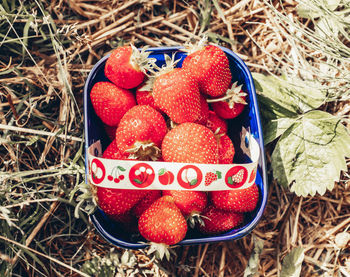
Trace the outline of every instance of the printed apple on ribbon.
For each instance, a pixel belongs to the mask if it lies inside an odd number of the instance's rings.
[[[158,172],[158,176],[159,182],[163,185],[169,185],[173,183],[174,179],[174,174],[170,171],[165,168],[161,168]]]

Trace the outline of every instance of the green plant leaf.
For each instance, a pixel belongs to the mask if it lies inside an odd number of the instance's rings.
[[[264,143],[267,144],[273,141],[277,138],[281,136],[296,120],[296,118],[276,118],[278,119],[274,119],[270,120],[268,124],[265,124],[265,127],[263,131],[264,139]]]
[[[126,169],[121,166],[117,166],[117,168],[121,171],[126,171]]]
[[[268,98],[270,102],[267,104],[275,104],[279,111],[285,118],[285,115],[301,114],[320,107],[325,101],[328,92],[319,84],[317,82],[302,80],[296,77],[286,79],[286,77],[278,77],[270,75],[268,76],[258,73],[254,73],[253,75],[256,88],[260,95]]]
[[[334,181],[339,181],[340,171],[346,171],[347,169],[345,158],[350,156],[350,137],[349,133],[341,123],[339,118],[323,111],[311,111],[300,117],[285,131],[278,141],[272,155],[272,167],[274,176],[280,184],[286,187],[290,186],[291,191],[303,196],[319,194],[323,195],[327,189],[331,190],[334,186]]]
[[[216,174],[218,179],[221,179],[222,177],[222,173],[220,171],[216,171],[215,174]]]
[[[255,85],[258,93],[258,99],[262,117],[264,137],[265,144],[268,144],[283,134],[295,121],[300,115],[311,110],[316,109],[322,105],[325,101],[327,94],[326,90],[321,86],[314,82],[301,80],[297,78],[294,78],[288,81],[283,78],[279,78],[272,76],[266,76],[262,74],[253,73]]]
[[[228,184],[232,185],[233,183],[233,181],[232,176],[229,176],[227,180]]]
[[[260,239],[255,236],[253,236],[254,244],[254,248],[252,252],[246,268],[244,273],[244,277],[251,277],[255,276],[258,272],[259,264],[259,258],[261,253],[262,253],[264,245],[263,240]]]
[[[190,181],[190,185],[192,186],[197,184],[198,180],[196,179],[194,179]]]
[[[297,247],[293,249],[283,258],[282,268],[280,276],[283,277],[296,277],[300,276],[301,269],[302,263],[304,259],[304,249],[301,247]]]

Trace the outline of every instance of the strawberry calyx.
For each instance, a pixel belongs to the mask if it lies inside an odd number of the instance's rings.
[[[131,157],[134,159],[138,159],[148,161],[146,160],[158,161],[161,155],[161,151],[160,148],[155,145],[155,143],[151,142],[144,142],[136,141],[131,148],[127,149],[126,152],[131,153]]]
[[[191,41],[186,44],[185,43],[185,48],[181,50],[188,53],[188,55],[189,55],[197,51],[199,51],[201,50],[207,45],[208,41],[208,37],[209,36],[205,35],[197,42],[193,43]]]
[[[164,255],[169,262],[170,260],[171,254],[175,254],[173,250],[167,245],[163,243],[159,243],[151,242],[150,241],[149,246],[147,253],[149,255],[154,255],[152,256],[159,260],[162,260],[164,257]],[[152,260],[154,259],[153,257]]]
[[[171,57],[168,55],[164,54],[164,59],[165,63],[160,69],[157,65],[155,68],[159,71],[156,71],[152,70],[151,72],[154,74],[155,78],[159,77],[159,76],[170,72],[174,69],[176,65],[181,59],[175,60],[175,53],[173,53]]]
[[[151,52],[146,50],[148,50],[149,46],[144,47],[140,50],[137,48],[132,44],[131,43],[132,53],[130,59],[130,63],[134,68],[139,70],[148,75],[148,72],[152,72],[154,67],[156,67],[156,58],[149,58],[149,56]]]
[[[147,80],[143,85],[138,88],[138,91],[146,91],[152,93],[153,89],[153,87],[155,80],[155,76],[151,75],[153,76],[149,76]]]
[[[208,99],[207,100],[208,103],[212,103],[219,102],[223,101],[228,103],[228,104],[231,109],[233,108],[235,103],[239,103],[242,104],[247,105],[247,101],[246,103],[245,98],[247,95],[247,93],[243,92],[242,89],[242,85],[237,86],[237,82],[233,83],[232,87],[227,90],[224,96],[220,98]]]
[[[204,222],[201,214],[195,211],[191,213],[187,218],[188,225],[193,229],[198,225],[200,226],[204,226]]]

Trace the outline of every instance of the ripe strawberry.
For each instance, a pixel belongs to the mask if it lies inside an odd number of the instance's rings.
[[[160,154],[160,149],[162,141],[167,131],[166,123],[162,115],[150,106],[144,105],[137,105],[125,113],[117,129],[116,136],[117,145],[121,152],[125,153],[126,152],[131,153],[142,160],[147,160],[151,159],[156,160]]]
[[[228,128],[226,120],[225,120],[221,118],[213,111],[209,111],[208,119],[206,123],[205,124],[206,127],[213,131],[213,132],[218,134],[227,133]],[[219,128],[219,132],[218,130]]]
[[[154,64],[154,59],[149,59],[148,57],[150,53],[145,51],[147,49],[143,49],[141,52],[136,48],[132,46],[123,46],[117,48],[113,50],[110,56],[107,60],[105,66],[104,72],[106,77],[112,82],[119,87],[127,89],[135,88],[143,82],[145,75],[146,70],[150,68]]]
[[[205,186],[209,186],[212,183],[218,179],[218,177],[216,173],[212,172],[207,172],[205,176]]]
[[[225,134],[218,135],[218,139],[217,137],[218,143],[219,163],[220,164],[230,164],[233,162],[233,158],[235,153],[235,150],[232,142],[229,136]]]
[[[153,88],[153,95],[156,105],[171,118],[171,120],[177,123],[189,122],[193,122],[199,119],[201,111],[200,96],[199,90],[196,82],[188,72],[176,67],[169,72],[161,74],[156,78]]]
[[[139,220],[139,231],[142,236],[146,239],[152,242],[159,243],[167,245],[171,245],[175,244],[179,242],[185,237],[187,230],[187,226],[186,221],[179,208],[175,205],[174,201],[171,196],[163,196],[154,202],[141,216]]]
[[[153,95],[153,86],[155,79],[154,77],[149,77],[146,82],[145,82],[137,88],[136,93],[136,100],[138,105],[148,105],[160,112],[161,110],[156,106],[155,101]]]
[[[181,210],[182,214],[186,217],[190,216],[194,214],[199,214],[203,211],[207,204],[207,195],[205,192],[201,191],[186,191],[168,190],[164,190],[163,192],[163,196],[168,195],[172,197],[177,207]]]
[[[207,100],[211,105],[215,113],[219,116],[224,119],[231,119],[236,117],[243,112],[246,104],[247,106],[246,97],[248,95],[241,90],[241,85],[237,87],[235,82],[231,88],[227,91],[225,96],[220,98]]]
[[[112,216],[118,216],[124,214],[132,209],[134,205],[135,205],[150,191],[146,190],[140,190],[120,189],[116,189],[100,187],[97,186],[97,201],[99,206],[107,215]]]
[[[176,162],[193,163],[218,164],[218,146],[216,140],[212,131],[202,125],[194,123],[183,123],[170,130],[165,136],[162,145],[162,154],[165,162]]]
[[[223,191],[214,191],[210,192],[210,196],[213,204],[218,208],[228,211],[239,212],[246,212],[253,211],[258,203],[259,197],[259,190],[256,184],[254,184],[248,188],[242,189],[238,189]]]
[[[201,106],[199,118],[194,122],[200,124],[205,125],[208,120],[209,116],[209,106],[207,102],[205,97],[201,94],[200,97],[200,104]]]
[[[110,139],[112,142],[115,138],[115,137],[117,126],[111,126],[104,124],[103,123],[104,131],[105,129],[107,135]]]
[[[202,214],[202,218],[204,224],[200,226],[200,232],[207,234],[212,234],[221,233],[232,229],[237,226],[243,222],[243,213],[230,212],[221,210],[212,205],[211,205],[206,208]]]
[[[231,73],[229,65],[229,61],[225,53],[217,46],[212,45],[208,45],[194,52],[186,57],[183,62],[182,68],[188,71],[198,80],[200,92],[208,95],[212,97],[217,97],[223,95],[227,90],[231,82]]]
[[[133,208],[132,211],[134,215],[138,218],[142,215],[142,213],[148,209],[151,205],[154,202],[161,197],[161,191],[157,190],[152,190],[148,192],[145,197],[140,200]]]
[[[136,233],[138,232],[137,218],[133,215],[132,215],[130,211],[120,215],[110,215],[109,218],[111,218],[113,220],[118,222],[118,228],[122,228],[125,232]]]
[[[126,224],[131,223],[134,219],[133,214],[132,216],[130,212],[125,212],[127,213],[115,215],[111,215],[108,217],[115,221]]]
[[[104,123],[110,126],[114,126],[118,125],[121,119],[127,110],[136,105],[136,102],[133,94],[128,90],[120,88],[113,84],[109,82],[97,82],[93,87],[90,94],[91,102],[96,114],[102,121]]]
[[[129,155],[129,153],[124,154],[120,152],[120,151],[117,146],[116,140],[113,140],[107,147],[103,153],[102,158],[111,159],[121,160],[128,159]]]

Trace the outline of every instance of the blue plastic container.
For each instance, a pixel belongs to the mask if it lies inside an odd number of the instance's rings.
[[[228,122],[229,129],[228,134],[233,141],[236,149],[235,159],[235,163],[249,162],[246,157],[240,154],[238,150],[240,143],[237,139],[237,134],[243,126],[250,131],[252,135],[258,142],[260,146],[260,158],[256,180],[260,193],[259,201],[256,209],[250,213],[246,213],[244,223],[241,227],[234,229],[229,232],[217,235],[203,235],[196,231],[189,230],[184,240],[177,244],[182,245],[200,244],[228,240],[235,240],[243,237],[251,232],[258,223],[262,216],[267,200],[268,191],[265,159],[263,139],[260,119],[254,84],[250,71],[242,60],[234,53],[228,49],[221,47],[229,59],[233,82],[238,81],[238,85],[243,84],[243,89],[248,95],[248,105],[242,114]],[[100,139],[105,150],[110,141],[104,130],[102,123],[95,113],[90,100],[90,93],[91,89],[96,82],[103,81],[108,81],[104,74],[104,69],[105,63],[109,55],[104,57],[94,66],[89,75],[84,88],[84,113],[85,135],[85,154],[90,145]],[[117,222],[111,221],[102,210],[97,209],[95,213],[90,216],[91,220],[102,237],[114,245],[125,248],[138,249],[146,247],[148,245],[140,242],[145,240],[140,235],[127,233],[122,230]],[[176,53],[175,59],[182,59],[176,66],[181,67],[182,61],[187,56],[185,52],[179,51],[182,47],[161,47],[157,48],[150,48],[151,53],[150,57],[157,59],[157,64],[161,66],[164,62],[164,54],[173,55],[171,54]],[[88,167],[86,157],[86,170]]]

